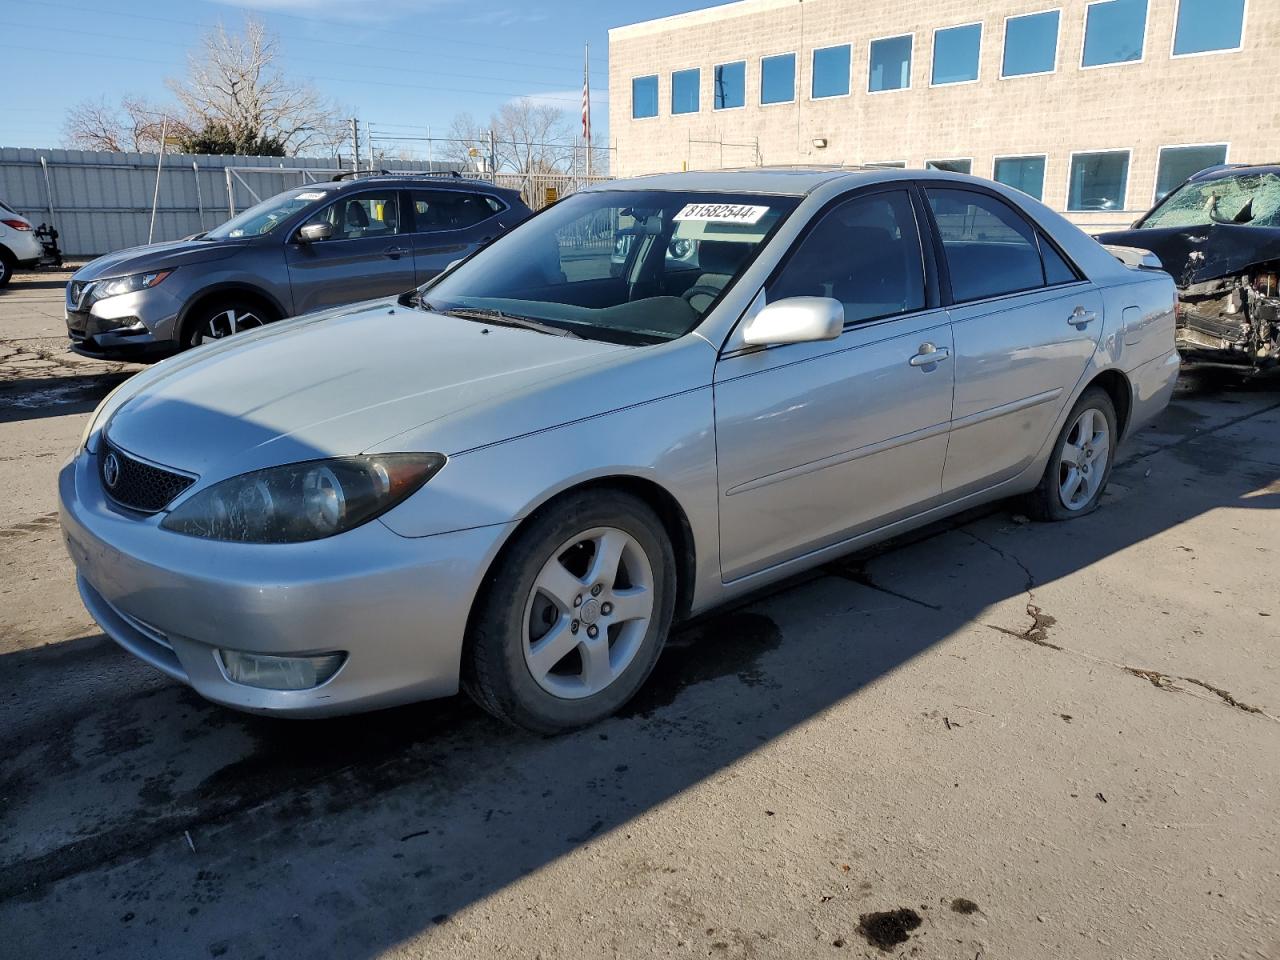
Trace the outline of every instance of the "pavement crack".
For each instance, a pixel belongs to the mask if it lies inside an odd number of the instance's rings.
[[[1238,700],[1227,690],[1197,678],[1170,675],[1154,670],[1125,666],[1122,669],[1131,674],[1146,680],[1159,689],[1175,692],[1189,692],[1177,685],[1178,681],[1194,685],[1210,692],[1220,699],[1223,703],[1247,713],[1258,715],[1274,720],[1279,719],[1271,716],[1261,709]]]
[[[921,600],[875,582],[866,568],[866,558],[854,558],[852,559],[827,565],[825,569],[827,573],[873,590],[930,610],[939,611],[943,609],[941,606]]]
[[[966,528],[958,528],[958,530],[1020,568],[1025,577],[1024,590],[1031,596],[1036,586],[1035,576],[1028,566],[1018,557]]]
[[[1047,640],[1048,629],[1056,624],[1056,618],[1043,612],[1041,608],[1029,601],[1026,606],[1026,611],[1033,623],[1025,630],[1020,632],[994,624],[985,624],[992,630],[1044,647],[1061,652],[1066,648]]]

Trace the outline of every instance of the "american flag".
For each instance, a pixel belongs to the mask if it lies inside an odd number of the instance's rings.
[[[584,48],[584,79],[582,99],[582,136],[589,148],[590,142],[590,99],[589,76],[589,45]]]

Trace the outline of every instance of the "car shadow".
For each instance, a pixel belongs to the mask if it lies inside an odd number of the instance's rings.
[[[78,946],[108,956],[177,955],[373,957],[451,922],[452,916],[612,832],[624,831],[707,779],[729,774],[737,763],[989,615],[991,608],[1073,574],[1215,509],[1262,510],[1280,507],[1280,459],[1239,455],[1239,424],[1280,409],[1280,397],[1263,396],[1243,413],[1201,426],[1177,407],[1149,433],[1135,438],[1100,512],[1065,525],[1026,523],[1004,506],[957,517],[878,550],[846,558],[677,630],[644,689],[618,716],[587,730],[545,739],[505,728],[460,697],[351,718],[302,722],[244,716],[210,705],[181,686],[157,678],[101,636],[0,656],[0,723],[8,732],[0,762],[0,921],[21,956],[52,955]],[[1030,642],[1057,651],[1038,614],[1023,633],[992,624],[1011,643]],[[637,851],[635,870],[664,870]],[[1274,451],[1280,426],[1267,426],[1264,435]],[[1210,390],[1192,382],[1183,393]]]
[[[0,380],[0,423],[9,423],[91,412],[110,391],[133,375],[134,370],[114,370],[95,373],[24,377],[14,379]]]

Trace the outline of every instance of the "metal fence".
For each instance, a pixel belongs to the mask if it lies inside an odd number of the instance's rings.
[[[161,159],[155,154],[99,152],[55,149],[0,148],[0,199],[35,223],[50,223],[60,232],[59,243],[66,257],[83,258],[149,242],[179,239],[209,229],[251,204],[289,188],[328,178],[347,167],[341,158],[287,158],[172,154]],[[520,190],[531,207],[538,208],[601,178],[498,174],[497,184]],[[452,165],[441,161],[379,159],[388,171],[448,174]]]

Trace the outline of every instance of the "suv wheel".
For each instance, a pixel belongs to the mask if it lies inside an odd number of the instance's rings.
[[[223,339],[236,333],[261,326],[277,319],[273,314],[269,314],[259,305],[246,300],[216,301],[197,309],[186,319],[183,329],[181,347],[185,350],[211,341]]]

